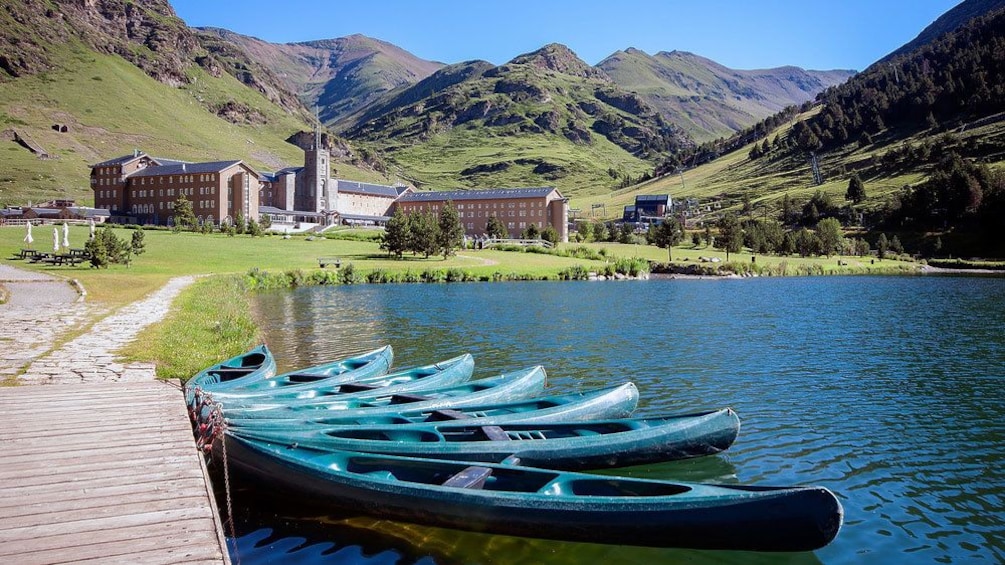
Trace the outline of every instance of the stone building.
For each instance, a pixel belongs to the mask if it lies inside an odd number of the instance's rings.
[[[193,163],[152,157],[142,151],[91,165],[90,184],[94,193],[95,207],[110,211],[110,221],[124,223],[146,223],[168,225],[173,224],[175,203],[181,195],[192,202],[194,213],[200,221],[215,224],[242,216],[247,219],[259,220],[259,174],[240,160]]]

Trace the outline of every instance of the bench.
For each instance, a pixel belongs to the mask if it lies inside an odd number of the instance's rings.
[[[341,265],[341,259],[338,257],[319,257],[318,260],[320,268],[325,268],[330,265],[334,266],[337,270]]]
[[[500,426],[482,426],[481,430],[487,438],[493,441],[509,441],[510,439],[507,433]]]

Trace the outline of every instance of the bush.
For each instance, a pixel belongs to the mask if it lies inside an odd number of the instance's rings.
[[[362,277],[357,273],[353,263],[347,263],[342,269],[338,271],[338,275],[339,281],[343,284],[355,284],[362,281]]]

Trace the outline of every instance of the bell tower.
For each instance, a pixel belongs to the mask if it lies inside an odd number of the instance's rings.
[[[331,181],[330,172],[330,154],[323,139],[320,120],[315,123],[314,139],[310,149],[305,151],[305,180],[306,198],[310,211],[317,212],[330,212],[335,210],[337,194],[337,189]]]

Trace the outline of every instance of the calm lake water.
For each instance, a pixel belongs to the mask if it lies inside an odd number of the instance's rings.
[[[391,343],[397,368],[425,364],[470,351],[476,358],[476,378],[538,364],[547,367],[551,391],[558,393],[633,380],[642,392],[639,416],[730,406],[742,417],[741,433],[731,450],[714,457],[623,470],[624,474],[688,481],[780,485],[823,485],[836,493],[845,508],[845,525],[834,543],[814,553],[770,554],[655,549],[553,542],[442,530],[364,517],[337,508],[320,517],[293,501],[279,503],[246,485],[235,484],[233,497],[240,563],[419,563],[423,564],[518,563],[951,563],[1005,563],[1005,279],[950,277],[817,277],[710,281],[573,282],[397,285],[317,288],[258,295],[255,305],[282,370],[292,370]]]

